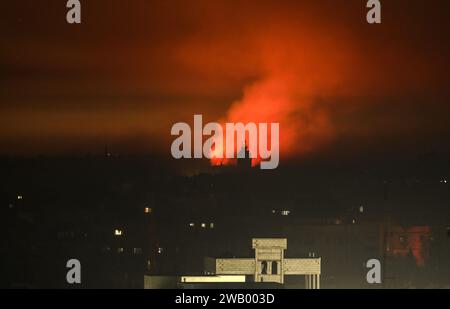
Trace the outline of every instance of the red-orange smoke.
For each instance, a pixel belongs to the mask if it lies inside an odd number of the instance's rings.
[[[306,2],[297,10],[290,10],[288,6],[275,11],[261,3],[255,6],[243,6],[238,17],[233,14],[228,6],[208,2],[210,11],[207,30],[197,33],[183,42],[177,51],[177,57],[184,67],[206,80],[205,91],[222,88],[223,93],[231,93],[236,99],[218,122],[264,122],[269,123],[276,122],[280,123],[280,158],[297,157],[326,148],[338,136],[358,138],[362,136],[367,140],[380,135],[380,129],[387,127],[382,119],[376,115],[370,118],[359,117],[372,105],[380,102],[378,98],[393,97],[430,87],[429,76],[435,67],[431,58],[425,60],[406,43],[399,43],[394,35],[387,41],[384,27],[371,27],[365,23],[354,22],[355,27],[351,27],[343,20],[337,20],[333,14],[334,10],[322,10],[311,2]],[[387,128],[389,135],[402,129],[401,122],[395,121]],[[243,91],[240,95],[228,90],[225,85],[237,85]],[[213,160],[214,164],[227,164],[231,161]],[[232,20],[226,16],[237,17]],[[357,20],[359,16],[351,16]]]
[[[326,39],[321,39],[318,35],[295,32],[281,29],[257,39],[255,43],[258,47],[259,71],[261,72],[256,80],[247,84],[244,88],[242,98],[232,104],[222,122],[263,123],[280,123],[280,150],[281,156],[290,156],[294,154],[303,154],[316,149],[331,139],[334,132],[327,109],[321,105],[321,100],[339,91],[339,85],[344,84],[345,74],[345,67],[340,63],[349,64],[347,57],[333,52],[333,46],[339,43]],[[213,164],[227,164],[235,162],[228,160],[212,159]],[[255,165],[259,160],[252,160]]]

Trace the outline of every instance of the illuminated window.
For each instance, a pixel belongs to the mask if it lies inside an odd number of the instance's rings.
[[[282,212],[282,216],[289,216],[290,215],[290,211],[288,210],[283,210]]]
[[[201,223],[201,227],[204,228],[206,227],[206,224],[205,223]]]
[[[22,195],[18,195],[17,198],[17,200],[22,200],[23,198],[23,196]]]
[[[195,223],[189,223],[190,228],[191,227],[195,227]]]
[[[210,223],[210,228],[213,229],[214,227],[214,223]]]
[[[146,214],[150,214],[152,211],[152,209],[148,207],[146,207],[145,206],[144,211]]]
[[[117,253],[119,253],[119,254],[124,252],[124,248],[123,247],[119,247],[118,249],[117,247]]]
[[[133,254],[138,255],[138,254],[142,254],[142,248],[133,248]]]
[[[364,211],[364,206],[360,206],[359,211],[361,213],[365,212]]]
[[[158,250],[158,254],[162,254],[164,250],[162,249],[164,248],[159,247]]]
[[[115,229],[114,234],[116,236],[122,236],[123,235],[123,231],[119,229]]]

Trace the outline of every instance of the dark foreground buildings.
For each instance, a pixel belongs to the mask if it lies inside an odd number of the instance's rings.
[[[322,288],[370,288],[366,281],[367,259],[377,258],[383,263],[383,287],[450,287],[450,195],[448,162],[435,159],[425,163],[414,160],[401,164],[355,164],[328,166],[315,162],[272,171],[263,171],[240,166],[218,167],[187,176],[165,167],[157,158],[146,157],[134,158],[108,156],[104,157],[15,159],[1,158],[0,218],[2,229],[0,287],[58,288],[73,287],[142,288],[145,274],[175,276],[186,274],[203,275],[205,271],[204,262],[206,257],[251,257],[253,253],[248,241],[256,237],[283,237],[289,240],[288,256],[297,257],[320,256],[322,260]],[[73,286],[66,283],[66,261],[73,258],[79,259],[82,266],[82,284]],[[296,278],[286,282],[287,287],[304,287],[304,280]]]

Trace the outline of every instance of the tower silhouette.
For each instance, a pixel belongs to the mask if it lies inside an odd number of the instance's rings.
[[[237,158],[237,166],[241,168],[251,168],[252,166],[252,162],[251,155],[246,145],[243,145],[241,149],[238,153]]]

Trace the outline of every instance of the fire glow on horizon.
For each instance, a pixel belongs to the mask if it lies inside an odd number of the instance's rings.
[[[203,125],[203,115],[194,115],[194,126],[192,131],[190,124],[183,122],[176,123],[172,126],[171,133],[172,136],[177,136],[173,142],[171,148],[172,156],[176,159],[200,159],[204,157],[211,160],[213,165],[232,164],[235,159],[239,159],[250,158],[254,159],[254,165],[259,164],[261,169],[274,169],[278,167],[279,163],[279,123],[235,123],[226,123],[225,125],[215,122],[210,122]],[[205,141],[204,136],[208,136]]]

